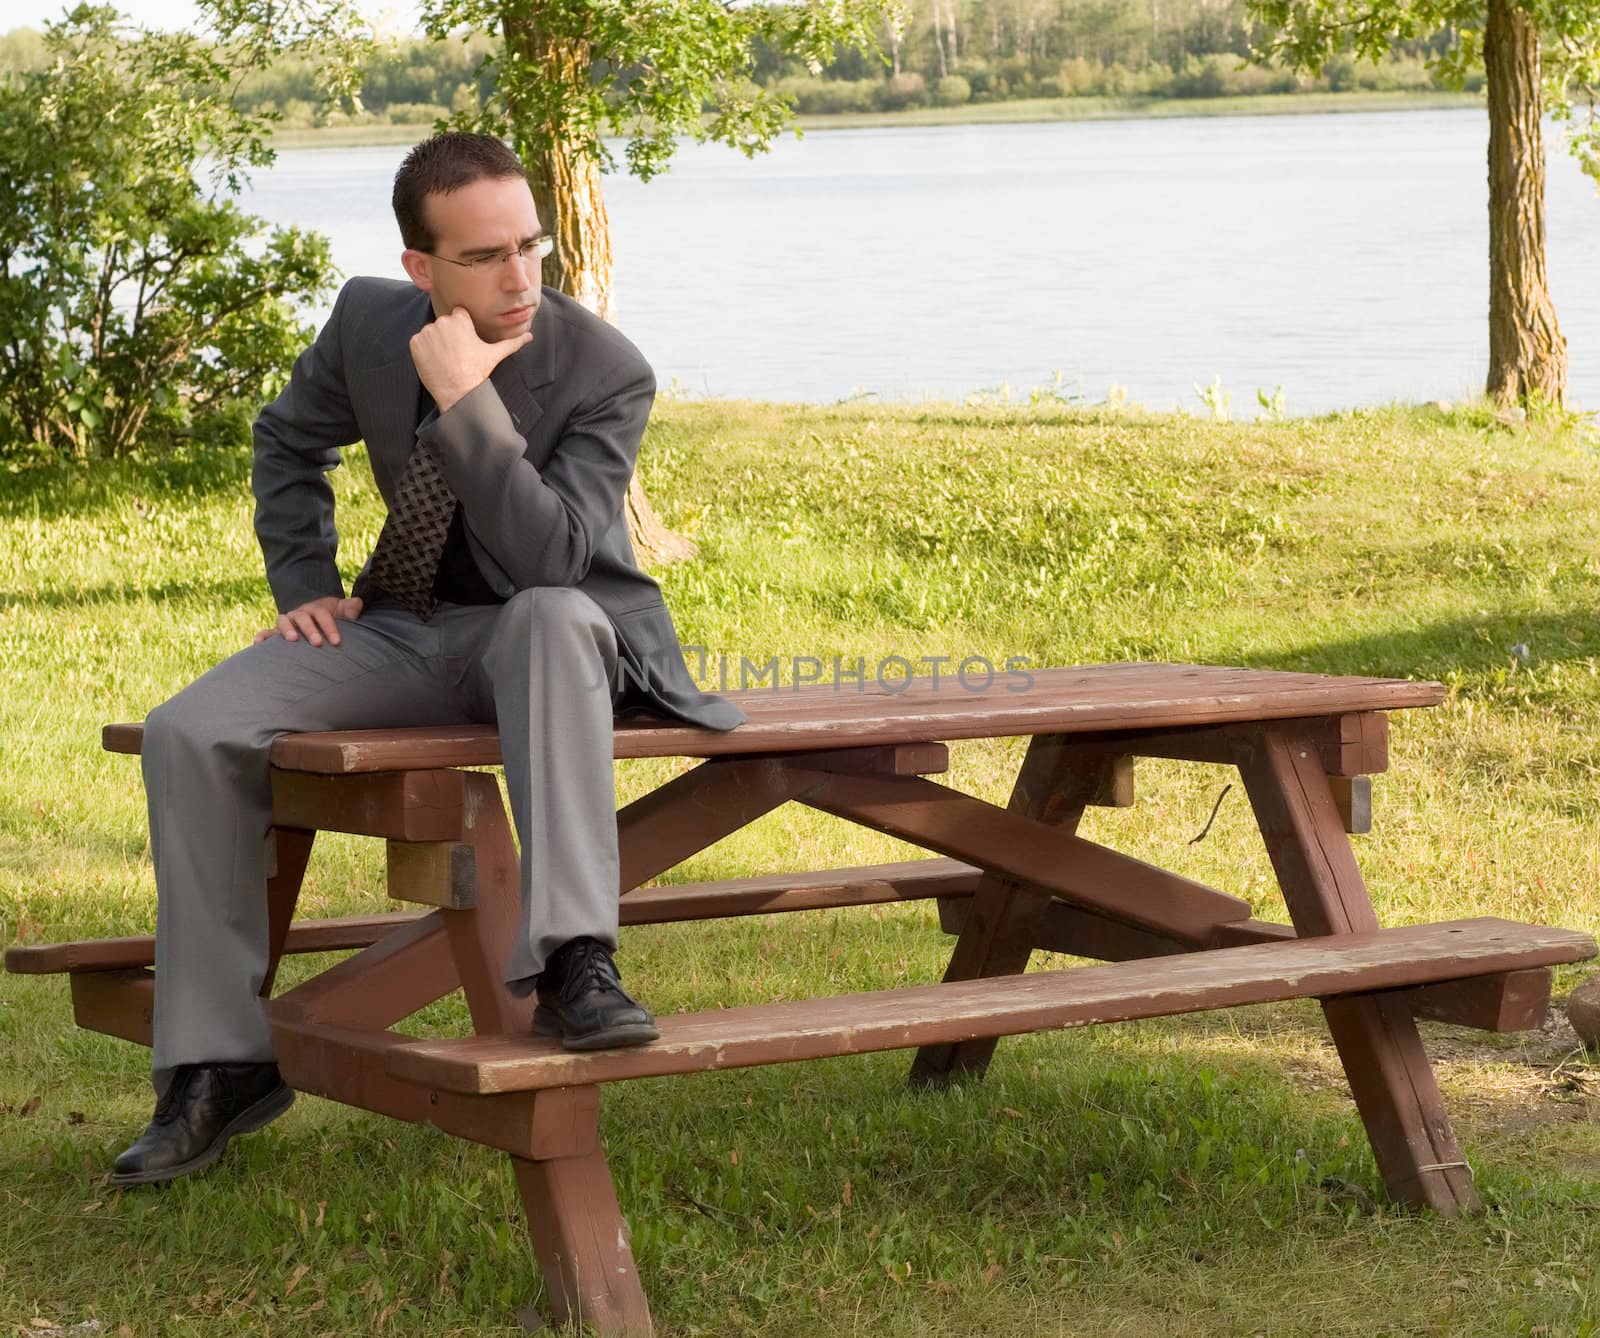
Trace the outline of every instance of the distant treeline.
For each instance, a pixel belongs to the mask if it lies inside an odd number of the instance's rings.
[[[1246,64],[1253,30],[1241,0],[908,0],[904,25],[882,28],[876,53],[842,50],[818,73],[776,49],[758,50],[750,77],[756,84],[784,95],[801,114],[900,110],[913,107],[1094,95],[1188,98],[1316,90],[1429,90],[1439,86],[1426,69],[1426,60],[1454,44],[1450,30],[1398,45],[1380,66],[1338,57],[1317,81],[1279,69]],[[304,62],[285,61],[245,77],[237,97],[244,108],[276,112],[288,128],[367,121],[425,125],[451,112],[475,109],[492,88],[493,74],[483,64],[499,50],[497,40],[478,33],[464,40],[407,39],[380,44],[367,63],[360,115],[324,106],[315,70]],[[43,64],[40,35],[21,28],[0,37],[0,74]]]

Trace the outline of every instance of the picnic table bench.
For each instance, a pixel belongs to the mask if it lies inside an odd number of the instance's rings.
[[[591,1323],[600,1333],[647,1332],[651,1321],[598,1131],[599,1085],[613,1081],[913,1047],[912,1080],[925,1085],[983,1072],[999,1036],[1305,997],[1319,999],[1390,1196],[1451,1215],[1479,1205],[1417,1030],[1419,1016],[1497,1031],[1538,1027],[1549,1003],[1551,966],[1595,955],[1589,935],[1487,918],[1381,929],[1347,838],[1370,822],[1369,779],[1387,766],[1387,711],[1438,703],[1438,683],[1184,665],[1121,664],[1033,671],[1026,691],[1000,681],[981,691],[923,680],[730,692],[750,720],[727,734],[657,720],[618,720],[615,756],[700,758],[700,763],[618,811],[623,925],[934,899],[955,946],[942,983],[660,1017],[660,1041],[634,1049],[573,1053],[529,1032],[532,1001],[513,998],[499,974],[518,916],[517,852],[493,774],[500,755],[492,726],[283,735],[272,746],[276,864],[267,888],[273,949],[264,997],[283,953],[355,951],[267,1004],[278,1063],[291,1086],[508,1152],[554,1319]],[[1130,805],[1133,757],[1224,763],[1238,768],[1293,924],[1254,919],[1248,902],[1077,836],[1086,805]],[[927,848],[927,859],[684,885],[645,886],[676,865],[790,800]],[[5,960],[11,972],[68,972],[77,1024],[148,1045],[151,1037],[152,937],[12,947]],[[294,922],[296,898],[318,830],[384,838],[388,896],[426,911]],[[1028,736],[1031,740],[1004,808],[939,783],[951,740]],[[395,1025],[457,988],[464,992],[475,1034],[449,1039],[411,1039]],[[1108,963],[1022,974],[1035,947]],[[141,726],[110,725],[105,747],[137,753]]]

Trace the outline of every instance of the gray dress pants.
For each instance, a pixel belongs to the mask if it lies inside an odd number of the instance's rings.
[[[550,952],[570,938],[587,935],[616,947],[619,873],[612,759],[617,647],[611,622],[589,596],[571,587],[539,587],[523,590],[504,605],[441,605],[427,623],[386,599],[340,627],[340,645],[270,639],[233,655],[148,715],[142,757],[158,902],[152,1070],[157,1091],[164,1091],[173,1069],[184,1063],[264,1061],[273,1057],[259,992],[268,957],[267,843],[272,820],[268,748],[282,732],[478,722],[498,724],[507,788],[521,848],[522,920],[516,941],[507,945],[506,980],[526,995]]]

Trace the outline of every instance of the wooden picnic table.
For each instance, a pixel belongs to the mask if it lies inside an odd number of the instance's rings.
[[[1417,1030],[1419,1015],[1499,1031],[1539,1026],[1549,1002],[1551,966],[1595,955],[1590,936],[1489,918],[1381,929],[1346,835],[1370,822],[1370,776],[1387,768],[1388,711],[1438,703],[1438,683],[1184,665],[1122,664],[1034,671],[1025,692],[1010,679],[973,692],[950,678],[898,686],[851,682],[733,693],[750,722],[727,734],[657,720],[618,720],[614,755],[703,759],[618,812],[623,925],[937,898],[942,925],[957,939],[942,983],[661,1017],[659,1042],[633,1049],[573,1054],[529,1032],[532,1001],[513,998],[499,975],[518,917],[517,853],[494,775],[471,770],[500,761],[492,726],[284,735],[273,745],[276,870],[267,887],[273,949],[265,996],[281,954],[353,949],[350,956],[267,1003],[278,1063],[294,1088],[441,1130],[510,1153],[553,1318],[591,1323],[600,1333],[647,1332],[651,1321],[598,1131],[599,1085],[628,1079],[913,1047],[912,1080],[925,1085],[983,1072],[999,1036],[1303,997],[1319,998],[1390,1196],[1451,1215],[1479,1205]],[[1284,896],[1291,925],[1253,918],[1247,902],[1076,835],[1085,806],[1131,804],[1133,757],[1226,763],[1238,769]],[[928,859],[683,885],[646,885],[708,846],[791,800],[925,847]],[[148,1045],[151,1033],[153,939],[145,937],[11,948],[10,971],[69,973],[77,1023]],[[293,922],[296,898],[318,830],[385,838],[388,895],[429,910]],[[949,741],[1021,736],[1031,740],[1004,808],[940,783]],[[395,1026],[456,988],[464,992],[475,1034],[451,1039],[410,1039]],[[1035,947],[1108,964],[1022,974]],[[138,752],[140,725],[107,727],[105,747]]]

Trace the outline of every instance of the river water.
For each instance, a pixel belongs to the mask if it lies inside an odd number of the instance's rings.
[[[647,184],[622,175],[607,178],[620,324],[655,366],[660,384],[692,394],[826,402],[861,396],[887,400],[1056,393],[1098,402],[1119,386],[1133,403],[1205,411],[1195,388],[1219,383],[1237,417],[1256,413],[1256,391],[1281,389],[1288,413],[1471,395],[1481,390],[1487,366],[1486,116],[1478,110],[1426,111],[814,131],[752,161],[722,147],[685,144],[667,175]],[[288,150],[255,179],[246,208],[328,233],[342,271],[403,277],[388,190],[403,147]],[[1548,212],[1550,285],[1569,348],[1572,403],[1600,409],[1600,196],[1550,134]]]

